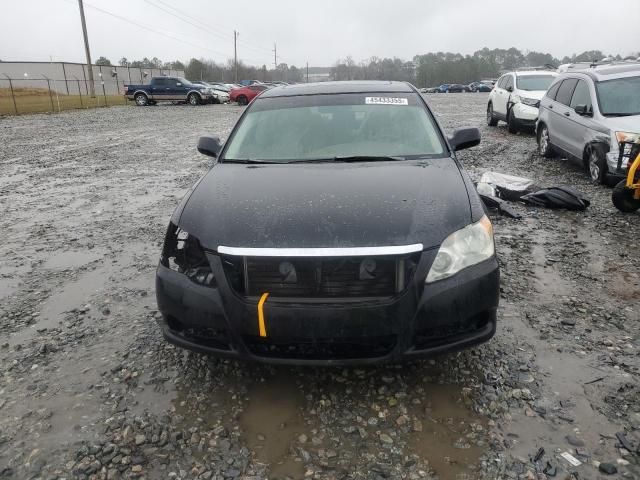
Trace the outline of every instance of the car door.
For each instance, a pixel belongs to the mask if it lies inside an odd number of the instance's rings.
[[[570,105],[574,90],[578,82],[576,78],[567,78],[562,81],[555,98],[549,107],[551,112],[549,116],[549,128],[552,143],[556,146],[570,154],[570,146],[569,139],[571,135],[571,112]]]
[[[187,88],[178,78],[168,78],[167,80],[169,88],[168,93],[171,100],[186,100]]]
[[[566,117],[564,121],[568,153],[580,159],[583,158],[584,148],[590,136],[589,132],[593,125],[593,102],[588,83],[585,80],[579,79],[572,94],[568,112],[563,113]],[[586,107],[586,113],[580,114],[575,111],[577,106],[582,106]]]
[[[507,90],[509,86],[513,87],[513,82],[512,77],[509,73],[500,79],[496,88],[496,94],[494,98],[494,111],[502,120],[506,119],[507,102],[510,94]]]
[[[150,91],[153,100],[161,100],[166,99],[168,87],[166,78],[154,78],[152,81]]]

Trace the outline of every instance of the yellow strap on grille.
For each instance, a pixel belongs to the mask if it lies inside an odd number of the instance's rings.
[[[263,308],[266,301],[269,295],[269,293],[264,292],[260,299],[257,307],[258,313],[258,317],[259,337],[266,337],[267,335],[265,322]]]

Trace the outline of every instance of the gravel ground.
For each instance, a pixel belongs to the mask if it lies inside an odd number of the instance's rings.
[[[574,185],[593,201],[586,212],[551,211],[515,204],[523,219],[493,218],[503,279],[498,333],[492,341],[475,349],[406,365],[343,369],[273,367],[218,360],[182,351],[165,344],[155,323],[154,271],[168,218],[186,189],[212,164],[194,150],[197,137],[205,132],[226,136],[241,111],[237,106],[190,106],[122,107],[0,119],[0,226],[5,234],[0,251],[0,478],[87,479],[148,478],[194,479],[275,478],[348,479],[446,479],[547,478],[542,472],[568,478],[611,478],[640,478],[638,448],[640,444],[639,321],[640,300],[639,214],[622,215],[612,207],[609,188],[590,185],[582,169],[565,160],[539,158],[532,134],[509,135],[504,127],[490,128],[484,125],[485,94],[430,95],[428,99],[448,132],[459,126],[480,126],[483,144],[460,155],[474,179],[488,170],[531,177],[541,186]],[[559,455],[566,451],[582,463],[574,467]]]

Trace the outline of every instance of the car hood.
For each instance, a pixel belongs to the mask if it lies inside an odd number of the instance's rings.
[[[613,131],[618,131],[636,133],[640,133],[640,115],[634,115],[632,116],[610,117],[604,117],[604,121],[607,127],[609,127]]]
[[[537,100],[541,100],[544,96],[546,92],[546,90],[534,91],[523,90],[519,90],[518,94],[522,97],[535,99]]]
[[[389,162],[255,165],[220,163],[214,166],[193,191],[180,217],[179,226],[199,239],[204,248],[214,250],[220,246],[266,248],[358,247],[422,244],[426,248],[439,245],[451,233],[469,224],[472,220],[469,195],[457,164],[450,157],[430,160]]]

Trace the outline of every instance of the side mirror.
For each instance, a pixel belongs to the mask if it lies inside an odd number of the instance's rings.
[[[582,116],[591,116],[591,113],[589,109],[586,105],[580,104],[575,106],[574,111],[578,114]]]
[[[513,92],[513,87],[511,86],[507,86],[506,89],[506,91],[511,92]]]
[[[458,151],[476,146],[480,143],[481,139],[479,128],[468,127],[470,128],[466,128],[456,129],[453,133],[453,135],[448,138],[449,144],[454,151]]]
[[[208,136],[201,136],[198,141],[197,148],[198,152],[205,155],[217,158],[222,148],[222,144],[220,138],[216,136],[206,135]]]

